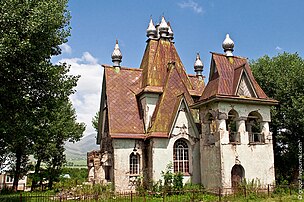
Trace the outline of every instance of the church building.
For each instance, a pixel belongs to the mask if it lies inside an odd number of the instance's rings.
[[[94,183],[112,183],[117,191],[127,191],[134,190],[137,179],[141,179],[144,184],[155,183],[162,179],[161,173],[171,164],[172,172],[182,172],[184,183],[202,184],[207,188],[221,188],[228,191],[237,186],[243,179],[258,180],[263,187],[275,182],[272,134],[269,130],[270,114],[270,107],[278,103],[266,95],[254,78],[246,58],[233,55],[234,42],[230,38],[228,34],[222,44],[225,53],[211,53],[211,59],[208,83],[205,86],[203,72],[204,66],[198,53],[194,62],[195,75],[187,73],[173,42],[174,36],[170,23],[163,17],[156,26],[151,19],[147,29],[147,35],[146,48],[139,68],[130,68],[121,66],[122,54],[117,40],[112,55],[113,65],[102,65],[104,69],[99,118],[97,142],[100,146],[100,150],[88,153],[89,180]]]

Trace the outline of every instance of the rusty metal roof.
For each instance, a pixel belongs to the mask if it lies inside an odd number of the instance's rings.
[[[181,77],[188,89],[194,89],[186,73],[183,65],[179,57],[175,48],[174,43],[166,40],[154,40],[150,39],[148,42],[142,61],[140,67],[143,71],[142,76],[142,88],[149,86],[164,86],[167,77],[168,71],[168,63],[175,63],[175,66]]]
[[[251,83],[254,91],[258,99],[271,99],[267,97],[267,96],[258,84],[253,76],[247,60],[246,58],[236,56],[232,56],[228,57],[224,54],[212,53],[212,57],[211,70],[214,72],[210,72],[210,78],[208,83],[200,99],[201,100],[205,100],[209,98],[217,95],[221,95],[235,97],[237,96],[236,93],[238,86],[240,80],[243,72],[244,72],[248,75],[248,79]]]
[[[169,70],[168,77],[166,80],[166,83],[164,87],[164,91],[160,98],[159,103],[156,108],[152,118],[152,125],[149,131],[149,135],[153,135],[161,132],[162,133],[168,135],[172,126],[173,122],[179,106],[181,98],[184,97],[188,104],[193,104],[193,99],[188,91],[186,86],[182,81],[176,67],[172,65]]]
[[[138,135],[139,136],[145,133],[144,130],[143,122],[140,117],[139,109],[137,103],[136,92],[140,87],[140,81],[142,70],[138,69],[125,68],[121,67],[120,71],[115,71],[115,68],[108,66],[104,66],[104,70],[106,87],[105,86],[108,111],[109,129],[110,135],[115,135],[131,134],[134,136]]]
[[[121,67],[118,72],[113,66],[104,65],[105,71],[105,86],[108,109],[109,130],[111,138],[145,138],[149,136],[158,137],[168,137],[178,105],[182,95],[188,104],[193,104],[193,100],[191,96],[201,96],[204,88],[204,81],[193,75],[187,75],[182,63],[172,42],[164,40],[154,40],[150,39],[148,43],[139,69]],[[138,98],[141,94],[147,92],[160,94],[160,100],[152,117],[152,125],[148,133],[145,132],[140,110]]]

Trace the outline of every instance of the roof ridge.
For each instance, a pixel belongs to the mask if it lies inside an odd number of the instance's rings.
[[[163,99],[164,99],[165,91],[167,88],[169,77],[169,76],[171,73],[173,69],[174,68],[170,68],[168,74],[166,76],[165,83],[163,87],[163,92],[160,97],[158,101],[155,109],[152,115],[151,120],[151,127],[150,127],[148,132],[150,133],[152,131],[150,131],[154,125],[156,117],[156,116],[158,113],[160,105],[161,104]]]
[[[123,66],[119,68],[122,70],[127,70],[138,71],[142,71],[142,69],[134,67],[135,68],[131,67],[123,67]],[[113,69],[116,67],[109,65],[103,64],[100,66],[103,66],[105,68],[112,68],[110,69],[114,68]]]
[[[233,58],[244,59],[248,60],[248,58],[246,57],[241,56],[237,56],[233,55],[234,56],[229,56]],[[213,54],[221,56],[225,56],[226,58],[226,55],[222,53],[218,53],[210,51],[211,54]]]

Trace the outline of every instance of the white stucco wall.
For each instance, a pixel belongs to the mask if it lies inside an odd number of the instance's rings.
[[[267,121],[269,122],[271,121],[270,112],[270,107],[266,105],[250,104],[233,103],[233,104],[225,102],[220,102],[217,106],[216,108],[221,112],[228,114],[228,113],[232,108],[236,111],[238,112],[239,117],[246,117],[248,116],[250,112],[257,111],[263,117],[263,121]]]
[[[199,137],[194,128],[195,127],[189,117],[191,115],[185,109],[185,105],[186,104],[182,103],[174,124],[172,130],[171,136],[169,139],[165,138],[160,139],[160,138],[152,138],[153,144],[153,152],[152,156],[153,166],[152,171],[153,181],[156,182],[160,179],[162,179],[161,172],[166,170],[168,164],[173,163],[173,150],[174,144],[178,139],[182,138],[186,140],[188,144],[189,152],[190,155],[189,160],[189,175],[184,175],[183,183],[200,183],[200,170]]]
[[[222,184],[224,188],[231,187],[231,172],[232,168],[235,164],[239,164],[244,168],[245,172],[245,176],[246,180],[250,180],[250,182],[253,178],[256,182],[262,183],[260,184],[265,187],[269,184],[273,184],[275,179],[274,166],[273,151],[272,144],[256,145],[249,145],[244,144],[240,145],[221,145],[221,152],[223,179]]]
[[[145,128],[148,129],[151,119],[152,116],[156,107],[157,101],[158,103],[159,95],[157,94],[152,94],[146,93],[140,98],[141,106],[142,104],[143,113]]]
[[[221,183],[221,162],[219,145],[212,145],[208,146],[206,145],[202,145],[201,148],[201,159],[200,163],[201,169],[201,183],[204,187],[209,188],[218,188]]]
[[[219,102],[217,103],[211,103],[200,108],[200,114],[202,121],[204,117],[211,109],[216,116],[216,123],[217,131],[214,145],[208,145],[204,139],[206,139],[208,131],[203,123],[203,127],[201,145],[201,174],[202,184],[209,188],[215,187],[230,188],[231,186],[231,171],[233,166],[237,164],[241,165],[245,171],[245,177],[248,181],[253,179],[258,182],[263,186],[267,186],[267,184],[273,184],[275,180],[273,148],[272,141],[272,136],[269,130],[270,114],[270,106],[265,105]],[[245,122],[247,116],[254,111],[258,112],[262,118],[261,122],[262,130],[265,136],[265,141],[257,144],[249,144],[248,132],[246,131]],[[220,117],[224,119],[219,119],[219,113],[223,113],[227,115],[232,108],[238,113],[237,121],[238,127],[238,131],[240,135],[240,142],[237,144],[229,144],[229,133],[226,129],[225,115]]]
[[[115,190],[118,191],[123,191],[136,189],[134,185],[133,187],[131,182],[130,184],[130,177],[132,177],[129,172],[130,167],[129,162],[130,155],[133,151],[136,142],[136,146],[137,152],[140,156],[140,175],[142,175],[142,154],[141,143],[139,140],[131,139],[113,139],[113,143],[114,155],[113,154],[114,162],[114,178]]]

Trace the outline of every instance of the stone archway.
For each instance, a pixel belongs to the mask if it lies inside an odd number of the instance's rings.
[[[231,172],[231,183],[232,187],[234,190],[237,189],[244,178],[245,176],[245,171],[244,169],[241,165],[237,165],[237,164],[233,166]]]

